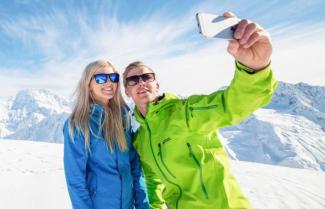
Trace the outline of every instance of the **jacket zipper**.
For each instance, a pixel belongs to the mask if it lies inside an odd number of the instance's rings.
[[[217,105],[212,105],[208,106],[196,107],[189,107],[189,108],[191,112],[191,117],[193,117],[193,110],[206,110],[216,108],[219,106]]]
[[[160,167],[155,156],[153,149],[152,141],[151,136],[151,131],[148,123],[146,119],[144,119],[146,125],[149,133],[149,139],[151,151],[155,162],[158,168],[162,175],[168,183],[169,183],[175,186],[179,189],[179,195],[176,201],[176,209],[178,209],[178,205],[179,201],[180,200],[182,195],[182,191],[181,187],[177,184],[169,180]]]
[[[170,170],[165,163],[163,159],[162,150],[160,142],[158,145],[159,150],[158,154],[160,157],[162,163],[168,172],[172,177],[177,178],[175,176]]]
[[[208,198],[208,193],[205,186],[203,181],[203,177],[202,168],[199,161],[198,160],[195,156],[194,154],[191,146],[190,143],[187,143],[188,148],[190,153],[190,155],[193,159],[196,165],[199,170],[200,174],[200,179],[201,187],[206,198],[207,200]]]

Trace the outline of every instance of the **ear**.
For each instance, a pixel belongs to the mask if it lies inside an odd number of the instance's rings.
[[[160,85],[158,81],[156,83],[156,91],[158,94],[160,87]]]
[[[129,95],[127,87],[125,87],[125,91],[126,97],[127,95],[130,99],[130,95]]]

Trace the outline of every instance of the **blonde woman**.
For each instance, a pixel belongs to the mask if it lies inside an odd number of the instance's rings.
[[[149,208],[147,197],[138,157],[132,146],[131,137],[132,133],[128,113],[128,109],[120,93],[119,75],[113,65],[105,60],[98,60],[89,64],[84,70],[76,91],[76,103],[72,113],[65,123],[63,131],[64,135],[64,167],[67,186],[72,204],[74,209],[129,209],[134,208],[145,209]]]

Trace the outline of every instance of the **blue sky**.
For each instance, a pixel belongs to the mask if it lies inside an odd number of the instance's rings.
[[[109,60],[122,72],[124,67],[129,63],[136,60],[142,60],[151,66],[157,71],[163,91],[171,91],[185,95],[196,93],[208,93],[230,82],[233,74],[233,59],[226,51],[227,41],[212,39],[206,39],[199,35],[195,20],[195,13],[199,11],[220,14],[226,11],[232,11],[240,18],[247,18],[257,22],[270,32],[274,46],[274,51],[272,60],[274,71],[279,80],[292,83],[303,82],[315,85],[325,85],[325,70],[322,63],[325,49],[325,1],[321,0],[270,1],[262,0],[225,0],[203,1],[188,0],[180,1],[160,1],[154,0],[148,1],[128,0],[112,1],[86,0],[82,1],[62,0],[55,1],[39,0],[2,0],[0,6],[0,82],[2,87],[0,91],[0,97],[6,97],[15,94],[19,89],[34,88],[45,88],[66,96],[71,95],[85,65],[99,58],[105,58]]]

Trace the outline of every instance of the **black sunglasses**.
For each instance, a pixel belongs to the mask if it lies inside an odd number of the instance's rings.
[[[119,75],[118,73],[114,73],[106,74],[102,73],[100,74],[95,74],[94,77],[97,84],[103,84],[107,82],[108,80],[108,79],[113,83],[118,83],[119,81]]]
[[[140,79],[144,82],[153,82],[155,79],[155,74],[153,73],[144,73],[146,74],[136,75],[125,78],[126,82],[127,85],[129,86],[133,86],[137,85],[140,81]]]

